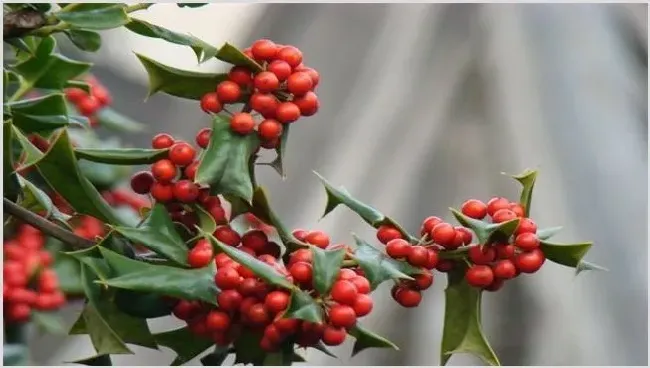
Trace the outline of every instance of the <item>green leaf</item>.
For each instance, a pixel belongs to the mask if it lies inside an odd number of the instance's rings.
[[[98,245],[85,249],[62,253],[76,260],[81,264],[89,268],[92,273],[101,279],[104,280],[108,279],[112,273],[111,269],[103,258]],[[100,244],[104,244],[109,242],[108,238],[112,236],[110,233]]]
[[[8,366],[24,366],[29,365],[28,358],[29,353],[27,345],[12,343],[6,344],[6,342],[3,346],[3,365]]]
[[[45,217],[54,219],[63,224],[65,224],[70,218],[70,216],[62,213],[59,210],[53,203],[51,199],[48,195],[35,185],[22,177],[23,176],[18,175],[18,179],[23,192],[23,197],[20,203],[21,207],[25,208],[33,212],[46,211]]]
[[[537,230],[536,234],[540,240],[546,240],[552,237],[561,231],[563,227],[561,226],[555,226],[557,227],[553,227],[542,229]]]
[[[126,165],[136,165],[151,164],[162,158],[166,157],[168,153],[168,149],[148,149],[134,148],[112,149],[89,149],[77,148],[75,150],[76,156],[80,159],[84,159],[89,161],[109,164]]]
[[[314,246],[310,246],[313,257],[313,283],[316,290],[322,295],[326,295],[329,291],[332,285],[336,279],[341,268],[346,252],[344,248],[333,250],[325,250]]]
[[[276,158],[272,162],[266,163],[260,163],[260,165],[267,165],[273,168],[282,178],[282,179],[286,179],[286,173],[284,169],[284,156],[286,152],[286,147],[288,142],[288,138],[290,125],[284,125],[283,130],[278,147],[276,149]]]
[[[208,233],[212,233],[217,229],[217,225],[214,219],[210,213],[201,206],[197,205],[193,205],[192,207],[194,211],[197,215],[199,220],[199,226],[203,232]]]
[[[148,73],[149,79],[149,89],[148,96],[151,96],[157,92],[163,92],[173,96],[196,100],[200,100],[206,93],[215,91],[218,84],[227,79],[227,74],[203,73],[183,70],[171,67],[157,62],[157,61],[136,53],[136,55]]]
[[[12,69],[23,77],[25,84],[22,88],[29,89],[34,88],[53,89],[60,90],[65,86],[67,81],[76,77],[86,72],[90,68],[91,64],[70,59],[62,55],[53,52],[56,45],[56,41],[52,36],[48,36],[40,42],[34,56],[12,67]]]
[[[24,156],[23,160],[20,166],[14,171],[20,171],[32,166],[38,162],[44,155],[41,151],[32,144],[27,137],[24,136],[20,130],[13,126],[13,136],[15,137],[22,149]]]
[[[577,276],[580,272],[585,271],[593,270],[598,271],[609,271],[608,269],[602,266],[587,261],[581,260],[578,264],[575,269],[575,273]]]
[[[163,317],[169,315],[172,311],[173,308],[164,300],[158,295],[151,293],[145,293],[122,289],[117,289],[115,293],[114,303],[121,311],[131,316],[146,319]]]
[[[3,196],[12,201],[16,200],[18,196],[20,187],[18,181],[17,176],[14,171],[13,165],[12,154],[13,132],[14,132],[13,125],[10,121],[3,123],[3,184],[4,182],[3,191]]]
[[[365,329],[357,324],[357,325],[350,330],[349,333],[351,335],[356,339],[353,349],[352,356],[353,356],[364,350],[368,348],[390,348],[396,350],[400,350],[395,344],[388,340],[370,331]]]
[[[67,7],[60,11],[53,13],[58,19],[67,23],[73,28],[101,30],[116,28],[124,25],[128,23],[129,19],[124,9],[123,5],[115,3],[80,3]]]
[[[274,285],[293,290],[294,286],[289,281],[272,266],[259,260],[253,256],[234,247],[232,247],[222,243],[211,234],[201,230],[200,232],[203,237],[209,241],[210,241],[214,248],[226,254],[231,258],[252,271],[255,275],[273,285]]]
[[[262,71],[263,69],[258,63],[244,54],[244,53],[234,46],[226,42],[219,50],[217,54],[216,53],[216,58],[223,61],[234,65],[247,67],[256,73]]]
[[[203,6],[208,5],[208,3],[177,3],[177,6],[183,8],[183,7],[194,8],[202,7]]]
[[[96,52],[101,46],[101,36],[97,32],[85,30],[74,29],[64,31],[66,35],[75,46],[84,51],[92,52]]]
[[[477,236],[479,243],[484,244],[490,244],[501,241],[505,241],[513,235],[519,223],[520,219],[518,218],[502,223],[493,224],[471,218],[452,208],[450,210],[459,223],[465,227],[470,228]]]
[[[81,282],[81,275],[80,277],[81,268],[80,263],[70,256],[62,253],[58,253],[55,259],[54,266],[53,268],[59,279],[60,288],[64,293],[69,294],[78,295],[83,294],[83,288]]]
[[[529,217],[530,213],[530,209],[532,200],[532,194],[537,175],[537,171],[528,169],[520,174],[516,175],[508,175],[517,180],[522,186],[522,191],[520,197],[520,203],[524,208],[525,213],[525,217]]]
[[[203,366],[221,366],[230,353],[230,348],[226,346],[225,347],[221,346],[216,346],[213,352],[201,358],[200,360]]]
[[[46,312],[32,311],[31,316],[31,321],[42,331],[49,334],[66,335],[68,330],[63,326],[63,321],[57,313],[53,312]]]
[[[81,173],[74,154],[73,148],[66,130],[62,130],[57,135],[48,152],[36,165],[43,178],[46,180],[50,187],[58,193],[79,213],[89,215],[110,224],[119,224],[119,221],[112,211],[111,207],[107,204],[99,193],[86,177]]]
[[[156,204],[152,209],[147,218],[140,228],[124,227],[116,227],[115,231],[134,242],[142,244],[151,250],[182,266],[187,266],[187,259],[188,249],[183,240],[176,231],[173,223],[164,205],[160,204]]]
[[[249,170],[248,163],[259,144],[258,136],[253,134],[245,136],[238,135],[231,130],[227,118],[220,116],[214,116],[213,127],[210,142],[201,159],[196,175],[195,182],[202,185],[209,185],[212,189],[224,194],[231,194],[241,198],[250,203],[253,196],[253,183]]]
[[[177,356],[171,364],[174,366],[181,365],[189,361],[208,349],[213,345],[213,342],[207,339],[201,337],[191,332],[186,326],[178,329],[155,334],[154,337],[159,345],[167,347],[176,352]]]
[[[445,366],[452,354],[459,353],[469,353],[481,358],[487,365],[500,365],[499,360],[487,341],[481,326],[481,290],[470,286],[464,281],[464,274],[465,270],[461,268],[448,273],[448,285],[445,291],[445,312],[440,361]]]
[[[354,237],[357,247],[352,257],[357,261],[364,272],[365,276],[369,281],[373,290],[383,282],[389,280],[405,279],[412,280],[411,275],[419,274],[420,270],[406,263],[390,258],[381,251],[354,235]]]
[[[90,86],[87,82],[80,80],[68,80],[66,83],[65,87],[68,88],[79,88],[83,90],[87,93],[90,93]]]
[[[119,113],[113,109],[109,107],[104,107],[95,114],[95,116],[98,120],[100,126],[116,131],[123,132],[139,132],[144,129],[144,125],[134,120]]]
[[[77,364],[92,366],[111,366],[113,365],[109,354],[101,354],[90,357],[81,359],[68,363]]]
[[[556,263],[566,266],[576,268],[576,274],[588,270],[601,270],[606,271],[607,269],[601,266],[588,262],[582,260],[593,244],[592,242],[588,242],[569,244],[552,243],[544,240],[540,241],[540,248],[547,259]]]
[[[39,132],[44,133],[69,125],[70,121],[64,97],[61,93],[55,93],[47,95],[6,104],[11,108],[14,125],[26,133],[35,133]]]
[[[214,282],[215,268],[213,264],[203,268],[193,269],[183,269],[161,265],[155,265],[130,259],[102,247],[100,250],[109,265],[120,275],[102,282],[107,285],[115,288],[154,293],[190,300],[202,300],[209,303],[216,304],[216,294],[218,290]]]
[[[324,217],[339,205],[342,204],[359,215],[362,219],[375,228],[378,228],[383,225],[391,225],[400,231],[405,239],[411,242],[417,242],[419,239],[408,234],[400,225],[377,210],[367,205],[356,199],[342,187],[337,189],[323,177],[319,173],[314,172],[322,182],[325,188],[327,196],[327,202],[325,211],[322,217]]]
[[[171,43],[187,46],[191,47],[200,63],[215,56],[219,51],[218,49],[199,39],[193,36],[177,33],[164,28],[139,19],[131,18],[130,22],[126,24],[126,28],[135,33],[148,37],[161,39]]]
[[[292,292],[290,304],[284,315],[285,318],[293,318],[316,323],[323,323],[323,311],[321,307],[310,295],[303,291],[295,288]]]

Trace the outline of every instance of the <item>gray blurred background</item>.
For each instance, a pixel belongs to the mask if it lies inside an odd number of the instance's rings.
[[[300,120],[290,135],[286,163],[288,178],[283,182],[269,167],[258,168],[259,181],[270,190],[272,204],[290,226],[327,230],[336,242],[351,242],[351,232],[373,240],[373,231],[347,210],[339,209],[320,222],[326,196],[312,169],[398,220],[411,231],[417,231],[424,216],[441,215],[450,220],[447,209],[470,197],[517,196],[518,186],[499,172],[516,173],[528,167],[540,170],[531,214],[542,227],[564,225],[559,241],[595,241],[587,259],[607,267],[611,271],[586,273],[574,278],[573,270],[547,263],[540,273],[511,282],[499,293],[486,295],[483,319],[487,335],[504,365],[648,365],[647,242],[647,4],[602,4],[594,5],[382,4],[212,4],[203,8],[178,10],[173,4],[160,4],[134,15],[174,30],[189,32],[217,46],[227,40],[243,48],[259,37],[299,47],[306,56],[306,63],[321,72],[321,110],[315,117]],[[123,137],[134,146],[147,146],[153,133],[164,131],[189,139],[209,121],[196,102],[155,95],[144,103],[146,76],[132,50],[177,67],[196,70],[225,70],[225,65],[214,61],[198,67],[190,49],[120,31],[106,32],[101,53],[84,56],[97,62],[96,73],[113,92],[116,108],[149,125],[148,133]],[[363,323],[398,344],[400,351],[368,350],[349,360],[352,344],[336,349],[338,360],[314,351],[307,355],[311,365],[437,365],[442,327],[444,277],[440,277],[417,310],[400,309],[383,288],[377,292],[376,310]],[[34,340],[34,363],[55,364],[94,354],[85,336],[61,340],[49,337]],[[154,365],[168,364],[174,354],[162,347],[163,352],[136,348],[138,355],[114,357],[115,364]],[[450,360],[451,365],[479,364],[472,357],[458,355]],[[173,327],[170,320],[155,320],[151,328],[157,331]],[[80,307],[70,307],[68,318],[72,323]]]

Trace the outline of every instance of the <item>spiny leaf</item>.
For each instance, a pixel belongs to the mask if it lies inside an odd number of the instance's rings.
[[[216,230],[217,226],[215,220],[209,212],[205,210],[202,206],[197,205],[193,205],[192,207],[194,211],[197,215],[199,220],[199,228],[206,233],[212,233]]]
[[[95,114],[95,116],[98,120],[100,126],[113,130],[121,132],[139,132],[144,129],[144,125],[128,117],[121,114],[113,109],[109,107],[104,107]]]
[[[205,351],[213,345],[213,342],[209,340],[196,335],[190,331],[186,326],[178,329],[155,334],[154,337],[159,345],[167,347],[176,352],[177,356],[172,363],[173,366],[182,365]]]
[[[168,149],[146,149],[134,148],[112,149],[82,149],[77,148],[75,151],[76,156],[80,159],[84,159],[89,161],[109,164],[124,165],[137,165],[150,164],[155,162],[162,158],[166,157],[168,153]]]
[[[62,213],[59,210],[53,203],[49,196],[38,187],[18,174],[19,183],[23,191],[23,198],[20,203],[21,207],[28,209],[33,212],[46,211],[45,218],[52,218],[63,224],[70,219],[70,216]]]
[[[69,125],[70,121],[68,117],[68,113],[64,97],[61,93],[53,93],[47,95],[6,104],[12,111],[14,125],[27,134],[39,132],[50,132],[59,128]]]
[[[310,246],[313,257],[313,283],[316,290],[322,295],[326,295],[329,291],[332,285],[336,279],[341,268],[343,260],[345,256],[346,250],[342,248],[334,250],[325,250],[314,246]]]
[[[452,208],[449,209],[460,224],[471,229],[477,236],[479,243],[484,244],[491,244],[500,241],[505,241],[513,235],[519,223],[520,219],[518,218],[505,222],[492,224],[479,220],[471,218]]]
[[[66,7],[60,11],[53,13],[54,16],[70,25],[72,28],[85,29],[102,30],[116,28],[124,25],[130,21],[124,9],[123,5],[116,3],[80,3]]]
[[[93,52],[98,51],[101,46],[101,36],[96,32],[87,30],[77,29],[65,30],[64,32],[66,35],[75,46],[84,51]]]
[[[525,213],[525,217],[529,217],[532,199],[532,194],[537,175],[537,171],[528,169],[520,174],[516,175],[508,175],[517,180],[522,186],[522,191],[520,197],[520,203],[524,208]]]
[[[213,352],[201,358],[200,360],[203,366],[221,366],[230,353],[230,348],[227,346],[216,346]]]
[[[38,162],[39,160],[43,158],[44,154],[30,142],[28,138],[22,134],[22,132],[13,125],[13,136],[19,144],[22,149],[23,159],[19,167],[14,171],[21,171],[32,166]]]
[[[7,121],[3,123],[3,181],[4,185],[3,190],[3,196],[12,201],[16,200],[18,196],[20,188],[18,181],[17,176],[14,172],[12,156],[12,152],[13,134],[14,130],[11,121]]]
[[[418,269],[411,266],[405,262],[401,262],[391,258],[358,237],[354,236],[357,247],[354,253],[353,258],[357,261],[364,272],[365,276],[369,281],[373,290],[383,282],[392,279],[414,279],[409,275],[414,275],[420,273]]]
[[[111,366],[113,365],[109,354],[100,354],[90,357],[81,359],[67,363],[86,365],[89,366]]]
[[[278,146],[275,150],[276,152],[276,158],[272,162],[264,163],[259,163],[259,165],[266,165],[271,167],[283,178],[281,179],[286,179],[286,173],[284,167],[284,158],[286,151],[286,147],[288,142],[290,125],[284,125],[282,133]]]
[[[356,340],[353,349],[352,356],[353,356],[364,350],[368,348],[390,348],[396,350],[400,350],[395,344],[384,338],[362,327],[357,324],[356,326],[349,331],[349,334],[353,336]]]
[[[555,226],[557,227],[553,227],[542,229],[537,230],[536,234],[540,240],[547,240],[561,231],[563,227],[561,226]]]
[[[294,289],[291,296],[290,304],[284,315],[285,318],[293,318],[316,323],[322,323],[323,319],[323,313],[322,309],[310,295],[303,291],[298,289]]]
[[[588,270],[607,270],[607,268],[588,262],[582,260],[593,244],[592,242],[588,242],[569,244],[552,243],[544,240],[540,241],[540,248],[547,259],[556,263],[570,267],[576,267],[576,274]]]
[[[67,331],[63,324],[62,320],[58,314],[51,312],[46,312],[32,311],[31,316],[31,321],[42,331],[49,334],[62,335],[66,335]]]
[[[216,56],[217,59],[239,66],[243,66],[247,67],[256,73],[262,71],[263,69],[258,63],[244,54],[244,53],[234,46],[226,42],[219,50]]]

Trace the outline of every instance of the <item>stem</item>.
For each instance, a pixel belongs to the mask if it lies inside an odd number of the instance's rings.
[[[241,112],[250,113],[252,110],[252,106],[251,108],[250,102],[247,102],[242,108]]]
[[[95,243],[89,240],[80,237],[69,231],[58,226],[44,218],[33,213],[23,208],[6,198],[3,198],[3,207],[4,211],[37,228],[47,235],[55,238],[71,246],[75,249],[82,249],[91,247],[95,245]]]

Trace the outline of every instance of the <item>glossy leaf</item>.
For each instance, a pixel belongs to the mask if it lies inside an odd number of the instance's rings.
[[[3,122],[3,180],[4,185],[3,188],[3,196],[12,201],[16,200],[18,196],[20,188],[18,181],[17,176],[14,172],[12,154],[13,132],[14,132],[12,122]]]
[[[322,182],[325,188],[327,196],[327,202],[325,211],[322,217],[324,217],[336,208],[340,204],[344,205],[359,215],[362,219],[375,228],[378,228],[383,225],[390,225],[396,228],[402,233],[403,237],[411,242],[417,242],[419,239],[412,236],[405,231],[400,225],[377,210],[367,205],[356,199],[342,187],[338,189],[336,188],[317,172],[314,172]]]
[[[124,25],[130,21],[124,9],[123,5],[116,3],[79,3],[65,7],[60,11],[53,13],[58,19],[67,23],[73,28],[85,29],[102,30],[116,28]]]
[[[569,244],[552,243],[544,240],[540,241],[540,248],[548,260],[566,266],[576,268],[576,274],[586,270],[607,270],[604,267],[584,261],[582,260],[593,244],[592,242],[588,242]]]
[[[293,318],[321,324],[323,320],[323,313],[322,309],[310,295],[303,291],[298,289],[294,289],[291,296],[290,304],[284,315],[285,318]]]
[[[388,340],[362,327],[357,324],[357,325],[350,330],[349,333],[351,336],[355,337],[356,340],[353,348],[352,355],[353,356],[364,350],[368,348],[390,348],[396,350],[400,350],[395,344]]]
[[[191,47],[200,63],[215,56],[219,50],[205,42],[191,35],[181,34],[139,19],[131,18],[130,22],[126,24],[126,28],[137,34],[148,37],[161,39],[171,43],[187,46]]]
[[[520,174],[516,175],[509,175],[513,178],[519,182],[522,186],[522,191],[520,197],[520,204],[524,207],[525,217],[529,217],[532,199],[532,194],[537,175],[537,171],[531,170],[526,170]]]
[[[119,310],[131,316],[146,319],[163,317],[169,315],[172,311],[172,306],[160,297],[162,296],[151,293],[145,293],[122,289],[120,289],[115,291],[114,302]]]
[[[329,291],[332,285],[336,279],[341,268],[346,252],[344,248],[333,250],[325,250],[314,246],[310,246],[313,257],[313,284],[316,290],[322,295],[326,295]]]
[[[56,41],[52,36],[48,36],[41,41],[33,57],[21,62],[13,67],[13,70],[22,76],[25,82],[25,88],[61,89],[65,86],[68,80],[73,79],[86,72],[90,68],[91,64],[70,59],[54,52]]]
[[[90,86],[86,81],[78,80],[68,80],[65,86],[67,88],[79,88],[83,90],[87,93],[90,93]]]
[[[14,125],[27,134],[39,132],[43,133],[52,131],[70,124],[67,110],[65,100],[62,94],[57,93],[47,95],[7,104],[12,111],[13,121]]]
[[[489,365],[500,365],[498,358],[490,346],[482,330],[481,322],[481,291],[468,285],[464,279],[464,268],[448,273],[448,285],[445,291],[445,309],[440,364],[445,365],[453,353],[469,353],[475,355]]]
[[[262,71],[263,69],[258,63],[244,54],[244,53],[234,46],[226,42],[219,50],[217,54],[216,53],[216,58],[225,62],[235,65],[240,66],[244,66],[249,68],[256,73]]]
[[[13,136],[19,144],[21,148],[22,154],[22,160],[19,167],[14,171],[20,171],[32,166],[40,160],[44,155],[40,150],[33,145],[25,135],[23,135],[21,131],[14,126]]]
[[[50,197],[38,187],[18,174],[18,180],[23,192],[23,197],[20,203],[21,207],[25,208],[33,212],[46,211],[44,218],[51,218],[58,221],[60,223],[65,224],[70,218],[70,216],[62,213],[53,203]]]
[[[100,279],[105,280],[111,277],[112,272],[106,261],[104,260],[99,248],[99,244],[88,248],[75,251],[65,252],[65,255],[76,260],[81,264],[89,268],[92,273]],[[100,244],[104,244],[108,242],[108,237],[113,236],[110,233]]]
[[[208,233],[212,233],[217,229],[217,225],[214,219],[210,213],[201,206],[197,205],[193,205],[192,207],[194,211],[197,215],[199,220],[199,226],[203,232]]]
[[[209,233],[201,231],[201,235],[211,242],[214,248],[221,252],[226,253],[231,258],[252,271],[255,275],[271,284],[285,288],[290,289],[295,287],[278,271],[272,266],[259,260],[253,256],[234,247],[232,247],[222,243]]]
[[[65,293],[69,295],[79,295],[83,294],[83,290],[80,276],[81,268],[80,263],[70,256],[60,253],[55,258],[55,260],[53,268],[57,275],[59,280],[59,288]]]
[[[89,215],[110,224],[120,224],[111,208],[104,200],[97,190],[81,172],[77,164],[72,145],[66,130],[62,130],[55,138],[49,151],[36,165],[40,173],[52,189],[58,193],[79,213]]]
[[[197,170],[195,182],[202,185],[209,185],[212,189],[224,194],[232,194],[250,203],[253,196],[253,184],[248,165],[249,160],[259,145],[258,136],[253,134],[245,136],[238,135],[231,130],[227,118],[215,115],[213,123],[212,133],[209,145],[204,153]]]
[[[189,361],[205,351],[213,345],[213,341],[198,336],[190,331],[186,326],[178,329],[155,334],[154,337],[159,345],[167,347],[176,352],[177,356],[171,364],[173,366],[181,365]]]
[[[100,126],[116,131],[123,132],[139,132],[144,129],[144,125],[120,113],[109,107],[104,107],[95,114],[95,116],[98,120]]]
[[[149,79],[149,89],[148,96],[161,92],[178,97],[196,100],[200,100],[206,93],[215,91],[217,85],[222,81],[227,80],[227,74],[203,73],[183,70],[164,65],[154,60],[142,55],[136,53],[136,55],[148,73]]]
[[[201,358],[200,360],[203,366],[221,366],[230,353],[230,348],[226,346],[224,347],[216,346],[213,352]]]
[[[546,240],[552,237],[561,231],[563,227],[561,226],[556,226],[558,227],[553,227],[542,229],[537,230],[536,234],[540,240]]]
[[[74,150],[76,155],[79,159],[84,159],[89,161],[109,164],[126,165],[138,165],[151,164],[162,158],[166,157],[168,153],[168,149],[146,149],[136,148],[110,149],[89,149],[79,148]]]
[[[490,244],[501,241],[505,241],[513,235],[519,223],[520,219],[518,218],[502,223],[494,224],[471,218],[452,208],[450,210],[459,223],[465,227],[470,228],[477,236],[479,243],[484,244]]]
[[[354,236],[357,247],[352,257],[357,261],[364,272],[365,276],[369,281],[373,290],[383,282],[388,280],[407,279],[412,280],[413,278],[409,275],[414,275],[420,273],[418,269],[405,262],[398,261],[386,255],[381,251],[359,238]]]
[[[106,354],[101,354],[90,357],[81,359],[69,363],[85,365],[90,366],[113,366],[110,355]]]
[[[144,223],[139,228],[127,227],[116,227],[115,231],[127,238],[135,243],[141,244],[153,251],[182,266],[187,266],[187,259],[188,249],[183,240],[177,232],[167,210],[163,204],[156,204],[152,209]]]
[[[83,51],[94,52],[98,51],[101,46],[101,36],[96,32],[87,30],[77,29],[65,30],[65,34],[74,45]]]
[[[272,167],[282,178],[282,179],[286,179],[286,173],[284,169],[284,157],[286,150],[286,146],[288,142],[288,137],[290,125],[284,125],[283,130],[278,147],[275,149],[276,153],[276,157],[273,161],[265,163],[258,163],[259,165],[263,165]]]
[[[215,268],[213,264],[203,268],[195,269],[184,269],[162,265],[155,265],[130,259],[102,247],[101,251],[109,265],[120,275],[102,282],[107,285],[115,288],[154,293],[190,300],[202,300],[209,303],[216,304],[216,294],[218,290],[214,282]]]
[[[46,312],[32,311],[31,316],[31,320],[36,326],[40,330],[48,334],[65,335],[67,334],[67,328],[63,325],[63,321],[58,313],[52,312]]]

